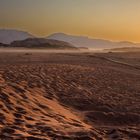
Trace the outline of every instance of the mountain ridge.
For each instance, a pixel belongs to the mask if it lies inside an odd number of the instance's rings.
[[[112,48],[133,47],[140,47],[140,43],[135,43],[128,41],[122,41],[118,42],[102,39],[88,38],[90,37],[85,36],[81,36],[71,35],[63,33],[53,33],[55,34],[51,34],[46,37],[44,37],[42,38],[57,40],[67,42],[71,44],[76,47],[89,48],[104,48],[104,49],[108,48]],[[9,44],[14,41],[24,40],[30,38],[40,38],[25,31],[13,29],[0,29],[0,43],[7,44]]]
[[[76,46],[77,47],[82,47],[97,48],[109,48],[124,47],[140,47],[140,43],[135,43],[127,41],[122,41],[118,42],[102,39],[96,39],[83,36],[78,36],[70,35],[62,33],[55,33],[50,35],[46,38],[50,39],[54,39],[64,41],[66,41]]]
[[[13,47],[17,47],[21,48],[19,47],[32,48],[41,48],[56,49],[77,49],[77,48],[69,43],[62,41],[52,39],[38,38],[26,38],[28,39],[18,41],[14,41],[8,46]]]
[[[0,29],[0,43],[6,44],[10,44],[12,42],[16,40],[23,40],[28,38],[32,38],[35,37],[35,36],[25,31],[22,31],[14,29]]]

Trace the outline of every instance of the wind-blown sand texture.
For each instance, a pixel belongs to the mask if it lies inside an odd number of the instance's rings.
[[[5,140],[11,140],[15,139],[20,140],[140,140],[140,70],[120,63],[116,63],[105,58],[111,58],[117,61],[120,56],[127,63],[137,62],[138,66],[140,63],[140,54],[131,54],[132,59],[128,59],[127,54],[111,54],[73,53],[30,53],[9,52],[0,54],[0,139]]]

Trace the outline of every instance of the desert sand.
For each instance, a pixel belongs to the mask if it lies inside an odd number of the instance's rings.
[[[0,55],[0,139],[5,140],[85,140],[140,140],[140,53],[63,53],[54,53],[20,52],[16,52],[1,52]]]

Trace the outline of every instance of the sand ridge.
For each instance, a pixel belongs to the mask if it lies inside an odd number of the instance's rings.
[[[37,138],[42,139],[47,139],[51,138],[56,139],[82,139],[86,138],[88,139],[92,139],[93,135],[97,135],[96,132],[92,133],[91,126],[83,122],[81,118],[70,108],[64,106],[57,101],[54,96],[50,94],[45,91],[45,87],[39,85],[35,79],[39,77],[34,76],[35,80],[34,78],[28,78],[33,81],[28,81],[29,83],[25,81],[24,77],[17,77],[21,74],[19,71],[15,73],[15,69],[9,68],[11,69],[6,71],[6,81],[2,80],[5,79],[1,77],[2,84],[1,89],[0,99],[1,111],[0,110],[1,116],[0,123],[2,124],[0,137],[4,139],[33,139]],[[16,82],[10,81],[11,76],[12,79],[17,78]],[[11,74],[15,74],[15,76]]]

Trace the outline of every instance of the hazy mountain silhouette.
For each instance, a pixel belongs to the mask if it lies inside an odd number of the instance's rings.
[[[14,41],[17,40],[24,40],[25,39],[35,37],[27,32],[21,31],[10,29],[0,29],[0,42],[5,44],[9,44]]]
[[[24,40],[18,41],[14,41],[9,45],[12,47],[19,47],[34,48],[42,48],[57,49],[78,49],[69,43],[62,41],[52,39],[38,38],[29,38]]]
[[[114,51],[119,52],[140,52],[140,47],[121,47],[123,48],[118,47],[120,48],[115,48],[107,49],[108,51],[113,52],[113,51],[116,52]]]
[[[115,42],[107,40],[99,39],[94,39],[82,36],[77,36],[69,35],[62,33],[55,33],[47,37],[49,39],[54,39],[68,42],[76,46],[77,47],[86,47],[93,48],[91,47],[96,48],[109,48],[124,47],[139,47],[140,45],[139,43],[135,43],[126,41],[119,42]]]
[[[78,36],[70,35],[62,33],[55,33],[53,34],[48,36],[47,39],[51,39],[56,40],[67,42],[71,44],[73,44],[73,46],[85,48],[87,47],[92,48],[110,48],[127,47],[140,47],[140,43],[135,43],[126,41],[118,42],[108,41],[110,40],[99,39],[89,38],[85,36]],[[35,36],[27,32],[17,30],[9,29],[0,29],[0,43],[7,44],[9,44],[14,41],[19,41],[24,40],[30,38],[35,38]]]

